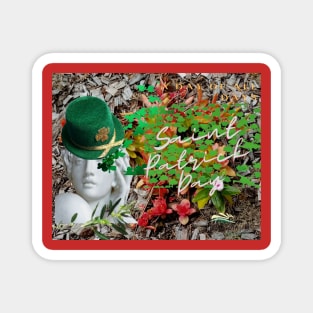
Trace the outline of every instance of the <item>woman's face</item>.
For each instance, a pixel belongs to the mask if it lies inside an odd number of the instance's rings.
[[[111,193],[111,189],[114,178],[114,172],[104,172],[96,167],[101,160],[87,160],[79,158],[80,157],[73,156],[72,163],[72,174],[71,172],[73,186],[78,194],[88,202],[100,200],[109,193]]]

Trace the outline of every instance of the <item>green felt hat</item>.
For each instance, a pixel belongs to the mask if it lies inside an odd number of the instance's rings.
[[[64,145],[70,152],[79,157],[85,159],[97,159],[102,158],[114,152],[122,145],[124,138],[124,130],[122,125],[118,119],[113,115],[108,106],[104,101],[98,98],[90,96],[85,96],[73,100],[67,107],[65,116],[66,122],[62,130],[62,141]]]

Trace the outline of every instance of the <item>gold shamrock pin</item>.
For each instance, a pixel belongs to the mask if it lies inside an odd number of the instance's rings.
[[[103,142],[107,140],[108,139],[108,135],[110,130],[109,128],[102,127],[104,128],[99,129],[98,132],[95,137],[96,141],[100,141]]]

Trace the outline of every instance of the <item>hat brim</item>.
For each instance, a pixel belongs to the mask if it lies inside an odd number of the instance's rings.
[[[92,160],[101,159],[98,157],[100,157],[104,150],[86,150],[79,147],[72,143],[71,139],[69,137],[67,129],[67,125],[65,124],[62,130],[62,142],[67,150],[69,151],[78,157],[82,158],[83,159]],[[123,140],[125,135],[123,126],[116,116],[112,115],[114,127],[115,128],[116,136],[115,142],[122,140]],[[118,150],[121,145],[116,146],[112,147],[106,155],[107,156],[113,153]]]

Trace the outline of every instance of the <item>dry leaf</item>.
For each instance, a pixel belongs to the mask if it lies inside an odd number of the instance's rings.
[[[147,107],[151,107],[152,105],[150,101],[148,99],[143,93],[141,96],[142,103],[143,102]]]

